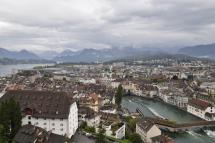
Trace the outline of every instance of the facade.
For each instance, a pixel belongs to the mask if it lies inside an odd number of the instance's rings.
[[[136,133],[140,135],[142,140],[144,141],[142,142],[151,143],[152,143],[152,138],[158,136],[162,135],[161,134],[161,131],[155,124],[148,120],[144,120],[144,121],[139,122],[141,123],[136,124]]]
[[[111,87],[113,88],[117,88],[120,84],[120,82],[114,81],[111,82]]]
[[[125,137],[125,124],[121,123],[117,123],[107,122],[105,123],[104,123],[102,127],[105,131],[105,135],[108,136],[113,137],[117,139],[121,139]]]
[[[215,82],[205,82],[201,84],[200,87],[201,88],[206,90],[207,92],[208,93],[214,95],[215,93]]]
[[[173,95],[168,98],[167,103],[174,105],[180,108],[186,108],[188,103],[188,97],[183,95]]]
[[[193,99],[189,100],[187,108],[187,111],[192,114],[205,120],[210,121],[215,120],[215,107],[211,104],[205,101],[198,99]]]
[[[101,115],[100,115],[91,109],[92,108],[86,107],[80,107],[78,114],[79,120],[78,118],[79,122],[79,126],[80,124],[81,126],[82,122],[86,122],[88,126],[93,127],[98,127],[100,124],[101,119]]]
[[[11,98],[14,98],[20,104],[23,118],[22,119],[22,124],[23,126],[28,124],[36,126],[44,129],[58,135],[66,136],[70,138],[73,134],[74,135],[78,127],[78,111],[77,107],[76,102],[71,101],[66,94],[67,93],[60,92],[38,91],[8,91],[2,98],[1,100],[7,100]]]
[[[72,79],[70,77],[65,74],[55,74],[53,77],[53,79],[58,80],[63,80],[70,81]]]

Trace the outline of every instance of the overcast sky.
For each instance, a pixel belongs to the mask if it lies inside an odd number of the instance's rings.
[[[215,42],[215,0],[0,0],[0,47],[1,47],[11,50],[18,50],[25,49],[37,52],[51,50],[60,51],[67,49],[77,50],[87,48],[93,48],[98,49],[103,48],[132,46],[137,47],[178,47],[188,45],[211,43]]]

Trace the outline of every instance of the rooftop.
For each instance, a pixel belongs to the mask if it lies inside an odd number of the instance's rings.
[[[69,143],[70,141],[69,139],[63,136],[57,135],[50,132],[48,132],[43,129],[42,128],[31,125],[26,125],[22,127],[15,136],[13,140],[14,143],[36,143],[34,142],[43,143],[65,143],[67,141]]]
[[[0,101],[0,102],[8,100],[11,98],[14,98],[20,104],[22,113],[25,115],[28,114],[32,115],[33,117],[44,118],[58,118],[60,119],[67,118],[69,113],[70,107],[70,106],[73,102],[67,95],[67,93],[63,92],[40,91],[26,90],[19,90],[21,91],[16,90],[14,91],[9,91],[4,94]]]
[[[190,100],[189,100],[188,104],[190,105],[201,109],[204,110],[207,108],[213,106],[211,104],[205,101],[198,99],[192,99]]]

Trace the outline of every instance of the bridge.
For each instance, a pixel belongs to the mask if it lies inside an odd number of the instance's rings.
[[[160,129],[166,130],[172,132],[183,132],[191,130],[195,130],[204,128],[215,127],[215,121],[195,121],[191,123],[186,123],[178,124],[165,119],[155,118],[149,118],[147,119],[155,123]]]

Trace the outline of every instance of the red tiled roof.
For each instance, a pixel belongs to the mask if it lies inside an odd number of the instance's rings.
[[[204,110],[208,107],[213,106],[211,104],[205,101],[197,99],[192,99],[190,100],[189,100],[188,104],[197,108],[203,109]]]

